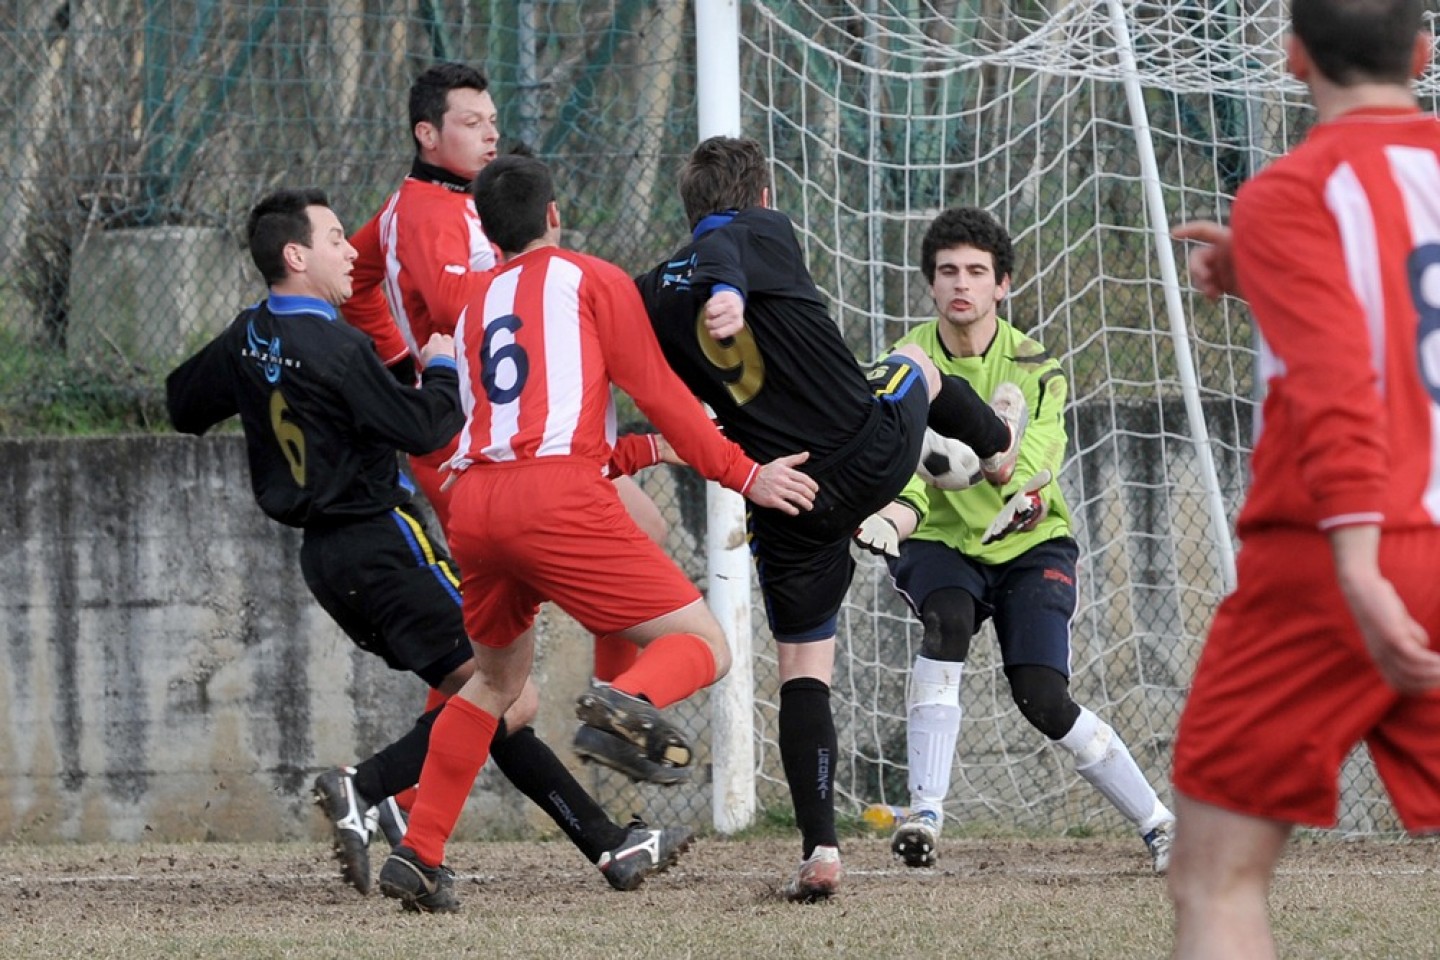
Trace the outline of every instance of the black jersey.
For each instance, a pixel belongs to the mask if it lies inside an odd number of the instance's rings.
[[[859,434],[871,417],[875,402],[865,374],[845,342],[809,272],[788,217],[776,211],[757,207],[705,218],[696,228],[694,240],[664,263],[636,280],[667,361],[691,390],[711,407],[728,436],[759,462],[808,449],[813,467]],[[731,286],[745,298],[745,327],[737,336],[718,343],[704,329],[702,309],[716,287]]]
[[[455,365],[443,361],[426,365],[421,388],[402,387],[381,364],[367,336],[339,322],[331,305],[314,298],[275,295],[240,313],[227,329],[170,374],[166,383],[169,415],[176,430],[198,435],[237,413],[244,428],[253,492],[262,510],[276,521],[299,527],[331,525],[388,511],[410,499],[400,479],[396,450],[422,455],[443,447],[463,424]]]

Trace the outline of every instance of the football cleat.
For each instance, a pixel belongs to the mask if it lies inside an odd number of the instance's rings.
[[[369,852],[371,825],[367,819],[368,810],[354,788],[354,767],[340,767],[321,773],[315,780],[313,786],[314,800],[331,824],[333,850],[340,865],[342,879],[363,894],[367,894],[371,887],[371,870]]]
[[[1154,872],[1158,875],[1165,875],[1168,870],[1173,840],[1174,820],[1168,820],[1158,825],[1142,837],[1152,857]]]
[[[844,872],[837,847],[829,846],[816,846],[809,857],[801,863],[795,876],[788,882],[783,891],[785,899],[795,902],[814,902],[827,899],[837,892]]]
[[[601,764],[624,774],[634,781],[670,785],[689,782],[691,778],[690,768],[672,766],[652,761],[643,751],[629,740],[611,732],[594,727],[582,725],[578,728],[571,747],[582,761]]]
[[[679,857],[689,846],[693,838],[692,831],[684,827],[651,829],[643,821],[635,820],[628,825],[624,839],[618,847],[602,854],[596,865],[614,889],[625,891],[634,890],[649,876],[663,872],[676,863]]]
[[[445,866],[431,867],[421,862],[414,851],[402,844],[393,851],[382,867],[379,877],[381,893],[386,897],[400,900],[404,909],[414,912],[440,913],[458,912],[459,902],[454,893],[453,872]]]
[[[933,867],[938,859],[938,840],[941,828],[938,815],[928,810],[917,810],[908,816],[892,836],[891,847],[892,853],[911,867]]]
[[[684,767],[692,763],[693,753],[685,737],[648,701],[622,692],[611,686],[594,686],[577,699],[577,717],[586,725],[622,738],[639,748],[651,762],[665,766]]]
[[[1028,422],[1028,408],[1023,393],[1017,384],[1010,382],[1001,382],[991,396],[990,405],[995,414],[1010,428],[1010,443],[1005,449],[983,459],[980,464],[983,477],[995,486],[1005,486],[1013,475]]]

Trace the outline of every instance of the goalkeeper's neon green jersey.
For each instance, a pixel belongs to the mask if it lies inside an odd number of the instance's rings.
[[[964,491],[942,491],[929,486],[916,475],[897,498],[916,510],[922,520],[911,538],[941,542],[978,561],[992,565],[1009,561],[1043,541],[1070,535],[1070,514],[1057,483],[1067,441],[1063,413],[1069,389],[1059,363],[1037,342],[1001,318],[995,337],[982,357],[953,357],[940,342],[938,321],[930,321],[914,329],[896,345],[918,344],[935,362],[941,373],[962,376],[984,398],[989,398],[998,384],[1007,380],[1021,387],[1029,410],[1029,424],[1021,444],[1021,453],[1011,481],[1002,489],[984,481]],[[1049,469],[1056,479],[1041,491],[1049,512],[1034,530],[1014,533],[989,545],[980,544],[983,534],[1006,500],[1041,469]]]

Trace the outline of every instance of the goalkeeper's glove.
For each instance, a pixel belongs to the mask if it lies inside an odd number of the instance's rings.
[[[900,537],[896,523],[877,513],[866,517],[861,523],[853,536],[855,543],[863,549],[878,556],[898,558]]]
[[[1047,515],[1048,509],[1040,491],[1051,482],[1052,476],[1049,470],[1041,470],[1010,497],[991,523],[982,538],[982,545],[995,542],[1013,533],[1032,530]]]

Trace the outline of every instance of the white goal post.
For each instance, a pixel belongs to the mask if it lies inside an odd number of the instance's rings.
[[[755,0],[740,7],[737,60],[740,133],[761,140],[772,159],[775,202],[796,224],[813,273],[858,357],[873,357],[932,311],[918,268],[922,232],[939,210],[958,205],[984,206],[1009,227],[1018,253],[1007,315],[1059,357],[1070,385],[1069,449],[1061,477],[1080,546],[1080,608],[1074,620],[1072,688],[1077,700],[1101,714],[1123,735],[1154,784],[1168,796],[1169,748],[1185,689],[1214,607],[1233,580],[1231,521],[1242,497],[1256,396],[1252,329],[1241,303],[1210,304],[1189,288],[1169,228],[1187,219],[1224,219],[1239,183],[1302,137],[1313,118],[1300,86],[1285,74],[1282,51],[1288,4],[1282,0]],[[960,698],[965,716],[948,811],[959,822],[1023,829],[1119,828],[1123,822],[1022,719],[1012,704],[989,627],[973,643]],[[832,695],[841,741],[837,788],[843,810],[905,801],[905,679],[921,638],[879,563],[863,557],[840,623],[840,654]],[[756,788],[761,806],[788,806],[775,736],[778,703],[773,644],[757,602],[754,609],[754,684],[751,704],[730,702],[724,715],[753,714]],[[1348,769],[1342,825],[1363,832],[1394,828],[1373,813],[1373,780],[1360,757]],[[701,102],[709,68],[729,47],[702,27],[707,7],[734,9],[735,3],[696,0]],[[734,798],[716,752],[715,822],[724,831],[747,821],[719,809]],[[1437,79],[1432,69],[1421,83],[1422,98],[1434,109]]]

